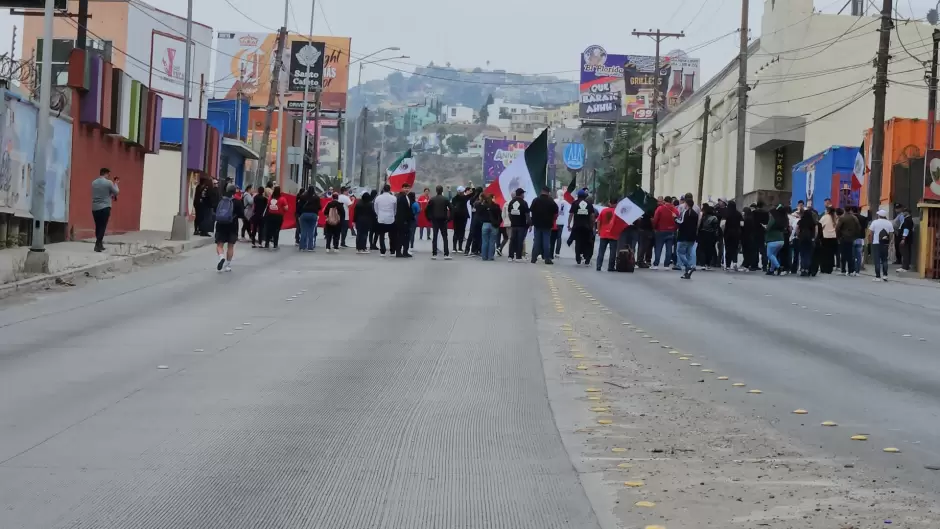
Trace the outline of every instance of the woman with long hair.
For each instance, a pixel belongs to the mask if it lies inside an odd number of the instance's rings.
[[[297,209],[299,213],[299,221],[298,228],[300,232],[299,247],[300,251],[306,251],[311,252],[315,251],[317,231],[318,217],[321,207],[321,203],[320,198],[314,187],[310,186],[302,195],[302,199],[298,201]]]
[[[781,274],[782,270],[781,264],[779,260],[779,254],[783,246],[789,224],[787,217],[781,206],[770,212],[768,223],[765,228],[765,239],[767,246],[767,251],[769,266],[766,275],[772,276]]]
[[[265,216],[265,241],[264,248],[269,249],[272,243],[275,250],[278,250],[279,235],[283,222],[283,216],[288,213],[288,207],[286,199],[282,196],[280,186],[276,186],[272,189],[272,193],[267,205],[267,210]]]
[[[493,261],[495,257],[495,250],[497,245],[499,230],[499,226],[501,219],[501,208],[494,202],[492,193],[484,193],[474,212],[474,215],[480,214],[481,228],[481,256],[483,261]]]
[[[326,237],[326,253],[338,253],[343,220],[345,220],[345,209],[343,204],[339,199],[340,195],[335,192],[324,210],[324,214],[326,217],[325,231]]]
[[[701,250],[698,255],[698,259],[706,271],[710,270],[712,263],[717,260],[717,245],[719,237],[720,227],[720,221],[713,208],[710,204],[706,204],[701,207],[702,215],[702,219],[699,226],[698,241],[698,245]]]
[[[356,249],[358,254],[369,254],[369,249],[370,235],[374,230],[375,223],[377,222],[376,215],[373,204],[373,199],[372,194],[368,192],[364,192],[361,197],[356,203],[354,207],[355,225],[357,231],[356,238]]]

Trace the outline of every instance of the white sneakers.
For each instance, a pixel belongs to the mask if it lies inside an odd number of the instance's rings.
[[[655,265],[651,265],[649,269],[653,271],[657,271],[659,270],[659,266]]]
[[[444,260],[452,260],[452,257],[448,254],[449,255],[445,255]]]
[[[437,260],[437,256],[436,255],[432,255],[431,258],[431,260]]]

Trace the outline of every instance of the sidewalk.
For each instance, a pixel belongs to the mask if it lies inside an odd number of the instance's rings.
[[[169,241],[169,232],[151,231],[140,231],[105,237],[106,252],[94,252],[94,239],[50,244],[45,247],[49,255],[49,274],[28,275],[23,272],[23,267],[29,247],[23,247],[0,250],[0,298],[20,291],[44,288],[57,282],[68,282],[71,277],[92,276],[105,272],[127,272],[134,266],[150,263],[169,255],[177,254],[214,243],[212,237],[194,237],[186,241]]]

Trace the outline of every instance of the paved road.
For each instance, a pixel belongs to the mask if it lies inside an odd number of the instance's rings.
[[[924,469],[924,465],[940,465],[940,348],[940,290],[934,285],[913,286],[899,283],[872,283],[869,278],[821,277],[810,280],[793,277],[771,278],[756,274],[699,271],[690,282],[680,280],[676,271],[640,271],[633,275],[602,272],[576,267],[562,259],[562,268],[606,305],[670,345],[706,360],[707,367],[763,391],[759,399],[747,399],[746,403],[777,428],[809,447],[817,447],[820,456],[864,460],[906,484],[935,493],[940,491],[940,473]],[[868,442],[850,441],[852,434],[870,434]],[[885,447],[901,448],[901,455],[884,454]],[[796,408],[808,409],[809,416],[792,415]],[[839,426],[825,429],[819,425],[829,419]],[[728,404],[738,406],[742,403],[728,399]],[[722,394],[715,394],[714,400],[726,399]],[[700,372],[688,376],[701,379]]]
[[[425,253],[411,262],[345,253],[340,255],[255,252],[243,246],[231,274],[215,274],[212,249],[199,250],[178,261],[0,310],[0,527],[14,529],[87,528],[396,528],[592,528],[598,524],[553,422],[539,353],[533,297],[514,294],[543,284],[534,267],[502,265],[498,275],[476,261],[431,262]]]

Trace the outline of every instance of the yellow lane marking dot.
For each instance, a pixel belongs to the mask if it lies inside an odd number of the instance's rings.
[[[825,421],[820,424],[823,426],[830,427],[834,427],[838,424],[832,421]]]
[[[609,425],[613,423],[613,421],[608,419],[601,419],[597,421],[597,423],[603,425]]]
[[[701,366],[701,364],[699,363],[693,363],[695,362],[691,363],[688,365],[695,367]]]
[[[584,358],[584,355],[582,354],[573,354],[572,357],[573,358],[577,359]]]
[[[898,453],[902,452],[897,448],[891,447],[887,448],[884,448],[883,451],[887,453]]]
[[[594,388],[587,388],[585,391],[588,393],[600,393],[601,391],[600,389]]]
[[[677,359],[682,360],[689,360],[690,358],[685,356],[681,356]]]
[[[663,526],[657,525],[650,525],[648,526],[647,526],[643,529],[667,529]]]
[[[791,413],[796,414],[803,415],[808,413],[808,411],[804,409],[799,409],[795,410]]]
[[[678,351],[673,350],[668,352],[670,353],[668,354],[678,355],[681,353]]]
[[[869,436],[865,435],[855,435],[850,438],[851,440],[860,441],[867,441]]]
[[[717,380],[721,380],[724,381],[729,380],[729,377],[725,376],[721,376],[717,377]]]
[[[749,390],[748,393],[753,394],[761,394],[762,392],[761,390],[755,389],[751,389],[753,390]]]
[[[594,407],[590,408],[590,411],[595,412],[605,412],[609,411],[609,408],[605,407]]]
[[[709,369],[702,369],[701,372],[708,373],[713,373],[713,370]]]
[[[622,325],[627,326],[631,325],[630,322],[623,322]]]
[[[650,340],[650,343],[653,344],[659,343],[659,341],[657,340]]]
[[[599,397],[593,396],[589,396],[591,397],[588,397],[588,400],[596,401],[600,401],[602,399]]]
[[[583,365],[579,365],[575,368],[578,370],[587,370],[588,368],[587,366]]]
[[[732,386],[735,387],[743,387],[747,385],[744,383],[733,383]]]
[[[613,451],[611,452],[619,453],[626,452],[626,449],[624,448],[616,447],[611,449]]]
[[[632,468],[633,466],[632,464],[628,463],[621,463],[617,465],[618,468],[625,469]]]
[[[656,504],[652,502],[646,501],[639,501],[635,503],[635,506],[640,507],[650,508],[655,507]]]
[[[624,485],[628,487],[633,487],[635,488],[644,486],[644,483],[641,481],[627,481],[623,483],[625,484]]]
[[[577,338],[569,337],[568,340],[570,342],[576,342],[577,340]]]

